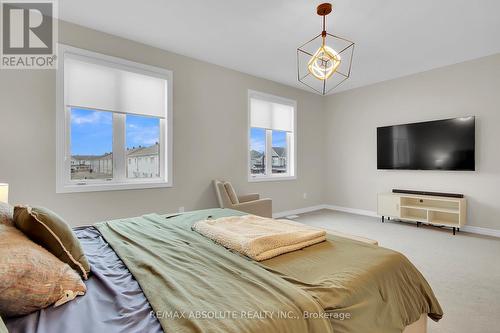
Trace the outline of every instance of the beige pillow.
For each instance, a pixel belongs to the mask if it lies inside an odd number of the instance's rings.
[[[43,308],[53,304],[57,306],[73,299],[78,295],[84,295],[86,287],[78,274],[66,264],[62,262],[44,248],[31,241],[19,230],[12,226],[0,225],[0,315],[5,317],[24,315]]]
[[[0,202],[0,224],[13,225],[13,207],[6,203],[2,202]]]
[[[239,202],[239,200],[231,183],[230,182],[226,182],[225,181],[224,186],[229,197],[233,205],[234,204],[238,204]]]
[[[79,241],[67,223],[60,217],[56,214],[45,208],[24,206],[16,206],[14,209],[14,225],[32,240],[46,249],[62,261],[74,269],[86,280],[90,271],[90,266],[84,253]]]

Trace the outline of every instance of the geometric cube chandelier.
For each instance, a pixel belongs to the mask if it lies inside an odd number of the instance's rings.
[[[332,5],[329,3],[323,3],[317,7],[317,14],[322,16],[323,24],[323,29],[321,33],[298,48],[297,49],[298,80],[319,94],[326,95],[350,77],[351,67],[354,48],[354,43],[344,38],[336,36],[326,32],[326,16],[332,12]]]

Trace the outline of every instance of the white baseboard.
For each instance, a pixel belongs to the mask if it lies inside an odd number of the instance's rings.
[[[273,218],[280,218],[292,215],[302,214],[311,212],[323,209],[327,209],[359,215],[367,216],[372,217],[381,217],[374,211],[366,210],[346,207],[334,205],[323,204],[323,205],[312,206],[299,209],[281,212],[273,214]],[[466,232],[483,235],[495,237],[500,237],[500,230],[473,226],[464,226],[459,230]]]
[[[500,230],[480,227],[470,226],[464,226],[459,230],[462,231],[472,233],[489,236],[498,237],[500,238]]]
[[[326,206],[325,208],[327,209],[344,212],[359,215],[374,217],[379,217],[379,216],[376,212],[368,210],[358,209],[340,206],[334,205],[324,205]]]
[[[281,218],[292,215],[295,215],[307,213],[323,209],[327,209],[327,205],[318,205],[314,206],[306,207],[303,208],[292,210],[275,213],[273,213],[273,218]]]

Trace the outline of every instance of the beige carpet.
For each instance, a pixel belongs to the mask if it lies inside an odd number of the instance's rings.
[[[461,232],[454,236],[450,230],[424,226],[417,228],[415,224],[400,222],[388,222],[382,223],[379,219],[328,210],[323,210],[301,215],[295,220],[311,225],[379,240],[380,245],[400,252],[407,256],[422,273],[431,285],[444,311],[444,318],[438,324],[429,319],[429,333],[500,333],[500,239]]]

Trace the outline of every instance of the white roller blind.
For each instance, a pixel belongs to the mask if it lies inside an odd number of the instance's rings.
[[[292,132],[294,129],[294,107],[290,105],[276,103],[256,98],[250,98],[250,126],[253,127]]]
[[[165,118],[166,114],[166,108],[167,80],[149,75],[121,66],[108,65],[91,61],[86,61],[84,57],[74,56],[66,54],[64,62],[64,80],[65,102],[67,106],[79,107],[125,113]]]

